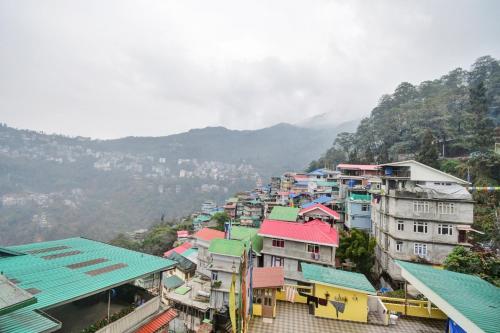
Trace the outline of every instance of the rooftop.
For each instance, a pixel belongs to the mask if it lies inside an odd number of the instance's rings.
[[[252,250],[259,254],[262,250],[263,245],[263,241],[262,237],[258,235],[259,229],[255,228],[239,226],[231,226],[231,239],[238,240],[247,240],[252,242]]]
[[[311,205],[301,209],[299,212],[299,216],[309,212],[313,211],[317,209],[322,211],[336,220],[340,220],[340,216],[339,213],[319,203],[315,203],[314,205]]]
[[[370,294],[376,294],[376,291],[364,274],[334,269],[336,268],[329,268],[313,264],[302,263],[302,271],[305,279],[322,284],[326,284],[342,288],[364,292]]]
[[[331,227],[328,223],[317,220],[305,223],[300,223],[271,220],[264,220],[259,231],[259,235],[269,237],[291,240],[301,242],[319,244],[329,246],[338,247],[339,239],[337,230]]]
[[[244,252],[244,243],[238,240],[220,239],[215,239],[211,241],[209,248],[209,252],[221,255],[237,257],[241,257]]]
[[[194,238],[200,239],[206,241],[210,241],[214,239],[223,239],[224,237],[224,232],[206,227],[200,230],[193,235]]]
[[[162,313],[153,318],[153,319],[146,324],[142,326],[137,330],[136,329],[135,333],[153,333],[158,332],[161,328],[166,327],[170,321],[172,321],[178,315],[176,310],[172,308],[170,308]]]
[[[352,201],[371,201],[371,195],[367,194],[359,194],[351,193],[349,197],[349,200]]]
[[[402,276],[465,330],[469,332],[485,332],[490,333],[497,332],[500,325],[500,288],[495,286],[476,276],[449,271],[448,270],[436,269],[431,266],[412,263],[397,260],[396,264],[400,266],[402,270]]]
[[[253,288],[263,288],[282,287],[284,284],[284,267],[254,267],[252,274],[252,284]]]
[[[337,165],[337,169],[344,170],[357,170],[370,171],[374,171],[379,170],[379,165],[370,165],[350,164],[344,164],[346,163]]]
[[[272,220],[291,221],[296,221],[300,210],[300,208],[288,207],[281,206],[277,206],[272,209],[272,210],[268,218]]]
[[[151,274],[165,270],[172,266],[174,262],[158,257],[137,252],[82,238],[71,238],[61,240],[35,243],[9,247],[8,249],[24,254],[0,258],[0,269],[6,277],[16,282],[16,286],[28,291],[37,298],[37,303],[4,315],[0,316],[0,332],[5,333],[17,332],[22,333],[50,331],[61,325],[33,310],[50,308],[80,299]]]
[[[170,250],[165,252],[163,256],[166,257],[170,255],[171,253],[175,252],[181,254],[183,253],[192,247],[192,245],[190,242],[186,242]]]

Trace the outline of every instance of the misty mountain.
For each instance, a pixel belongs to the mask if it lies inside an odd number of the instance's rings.
[[[257,130],[231,130],[221,127],[210,127],[162,137],[129,137],[113,140],[92,140],[88,138],[51,135],[33,131],[16,129],[3,125],[0,129],[0,245],[81,235],[103,240],[107,240],[118,233],[147,227],[161,218],[175,218],[185,216],[198,209],[204,200],[211,199],[221,203],[234,192],[252,188],[260,177],[265,183],[269,176],[279,174],[289,169],[302,170],[307,166],[308,162],[331,145],[336,135],[343,128],[333,127],[321,129],[306,128],[282,123],[271,127]]]

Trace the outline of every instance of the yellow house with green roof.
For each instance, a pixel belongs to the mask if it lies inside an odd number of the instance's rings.
[[[369,281],[363,274],[339,270],[332,268],[323,267],[318,265],[302,263],[302,270],[304,278],[313,284],[312,294],[306,295],[307,301],[315,316],[325,318],[353,321],[367,323],[369,310],[369,297],[376,295],[376,291]],[[381,321],[385,324],[385,320]],[[373,300],[378,302],[378,299]]]

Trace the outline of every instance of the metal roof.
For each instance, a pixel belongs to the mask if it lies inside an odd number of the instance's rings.
[[[0,274],[0,316],[7,313],[11,312],[23,307],[36,303],[36,298],[31,294],[23,289],[18,287],[4,276]]]
[[[241,257],[244,252],[244,243],[238,240],[220,239],[213,239],[210,244],[209,251],[211,253],[222,255],[237,257]]]
[[[318,265],[302,263],[301,262],[303,275],[305,279],[322,284],[332,285],[337,287],[342,288],[364,292],[368,294],[376,294],[376,291],[364,274],[340,270],[332,268],[323,267]]]
[[[272,209],[272,210],[269,216],[268,215],[268,219],[272,220],[293,221],[297,221],[298,214],[300,210],[300,208],[288,207],[281,206],[277,206]]]
[[[82,238],[71,238],[61,240],[29,244],[9,247],[9,249],[26,254],[22,255],[0,258],[0,270],[10,279],[16,279],[18,287],[25,289],[36,289],[37,303],[4,315],[0,316],[0,333],[12,333],[51,332],[61,324],[33,311],[47,309],[77,300],[156,272],[165,270],[174,265],[173,261],[137,252]]]
[[[448,316],[468,332],[483,332],[490,333],[497,332],[500,325],[500,288],[495,286],[476,276],[439,269],[434,268],[431,266],[412,263],[396,260],[396,264],[400,266],[402,270],[402,276]]]
[[[231,239],[238,240],[246,241],[247,240],[252,242],[252,250],[258,254],[262,251],[263,245],[263,238],[258,235],[259,229],[250,227],[238,226],[232,226],[230,236],[231,234]]]

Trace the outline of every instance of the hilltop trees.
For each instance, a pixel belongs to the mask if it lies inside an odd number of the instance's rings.
[[[417,161],[435,168],[439,168],[438,158],[439,156],[438,150],[436,146],[434,141],[434,137],[431,131],[427,130],[424,135],[424,137],[421,145],[420,150],[417,155]]]
[[[470,125],[472,133],[471,148],[474,150],[485,151],[491,148],[494,142],[493,139],[493,131],[494,127],[492,122],[488,115],[488,106],[486,96],[486,89],[484,84],[481,80],[477,85],[472,86],[469,93],[470,101]]]

